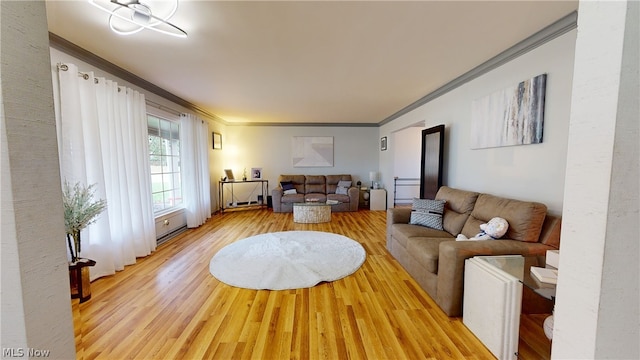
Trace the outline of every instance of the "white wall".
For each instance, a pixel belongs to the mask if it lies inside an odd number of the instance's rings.
[[[449,186],[523,200],[531,200],[541,202],[547,205],[551,213],[561,214],[567,151],[568,125],[570,110],[572,75],[576,31],[573,30],[450,92],[408,113],[381,127],[380,136],[385,136],[423,120],[426,128],[445,123],[444,183]],[[471,105],[474,100],[543,73],[547,73],[547,82],[543,140],[542,144],[474,150],[469,147],[470,137]],[[392,181],[394,168],[392,150],[380,154],[380,166],[386,183]]]
[[[282,174],[307,174],[311,175],[352,174],[354,183],[359,180],[366,184],[369,180],[369,171],[378,171],[378,127],[286,126],[227,126],[222,135],[223,147],[222,151],[223,159],[220,169],[229,168],[233,170],[236,179],[242,178],[243,169],[246,168],[249,176],[251,167],[258,167],[263,169],[263,178],[269,181],[270,190],[276,187],[278,176]],[[332,136],[334,143],[334,167],[293,167],[291,154],[292,140],[293,136]]]

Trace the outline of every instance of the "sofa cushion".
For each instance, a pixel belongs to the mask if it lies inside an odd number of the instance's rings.
[[[479,194],[475,192],[455,189],[446,186],[442,186],[438,191],[435,198],[437,200],[446,200],[446,202],[443,217],[443,229],[450,233],[454,237],[461,233],[465,223],[474,207]]]
[[[296,194],[288,195],[283,195],[281,199],[281,203],[298,203],[303,202],[305,201],[304,196],[304,194],[298,194],[300,193]]]
[[[413,198],[412,211],[409,224],[424,226],[439,230],[443,230],[442,223],[442,218],[444,209],[445,201],[443,200],[417,199],[418,198]]]
[[[330,193],[326,195],[328,201],[329,200],[333,200],[338,201],[342,203],[349,203],[351,200],[349,196],[350,195],[336,194],[332,194]]]
[[[315,193],[326,194],[326,179],[324,175],[305,175],[305,194]]]
[[[447,232],[442,230],[438,230],[426,227],[407,224],[405,223],[396,223],[391,226],[391,234],[402,246],[406,248],[408,239],[414,237],[442,238],[448,238],[453,239],[451,235]]]
[[[305,201],[316,202],[325,202],[327,199],[327,195],[323,193],[308,193],[304,195]]]
[[[503,217],[509,224],[509,229],[502,238],[528,242],[535,242],[539,241],[542,226],[546,216],[547,209],[546,205],[535,202],[529,202],[509,199],[486,194],[480,194],[477,200],[473,210],[463,228],[462,233],[468,237],[472,237],[480,231],[479,224],[486,223],[493,217]]]
[[[441,242],[448,241],[453,241],[453,239],[449,237],[430,238],[426,237],[413,237],[408,239],[406,248],[409,255],[415,259],[421,264],[423,265],[426,270],[434,274],[437,274],[438,268],[439,246]]]

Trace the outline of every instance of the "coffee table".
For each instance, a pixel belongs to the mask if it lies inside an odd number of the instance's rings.
[[[297,223],[323,223],[331,221],[331,209],[332,205],[340,204],[340,202],[306,202],[302,203],[293,203],[293,220]]]

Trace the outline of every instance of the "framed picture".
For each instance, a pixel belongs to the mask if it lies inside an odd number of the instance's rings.
[[[233,173],[231,169],[225,169],[224,171],[228,182],[229,181],[235,181]]]
[[[251,168],[251,179],[254,180],[262,180],[262,168]]]
[[[220,133],[214,132],[212,133],[213,141],[213,148],[214,150],[218,150],[222,149],[222,136]]]
[[[292,139],[292,161],[293,167],[334,167],[334,151],[333,147],[334,143],[334,138],[331,136],[294,136]]]
[[[381,151],[386,151],[387,149],[387,138],[386,136],[381,138]]]
[[[546,86],[546,74],[541,74],[488,95],[482,98],[473,101],[472,106],[471,129],[471,149],[478,149],[520,145],[539,144],[543,142],[544,111]]]

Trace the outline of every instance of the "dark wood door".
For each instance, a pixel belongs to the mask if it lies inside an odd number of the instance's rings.
[[[442,186],[443,169],[444,135],[445,130],[444,125],[439,125],[434,127],[426,129],[422,131],[422,145],[421,166],[420,189],[420,196],[424,199],[434,199],[439,187]]]

